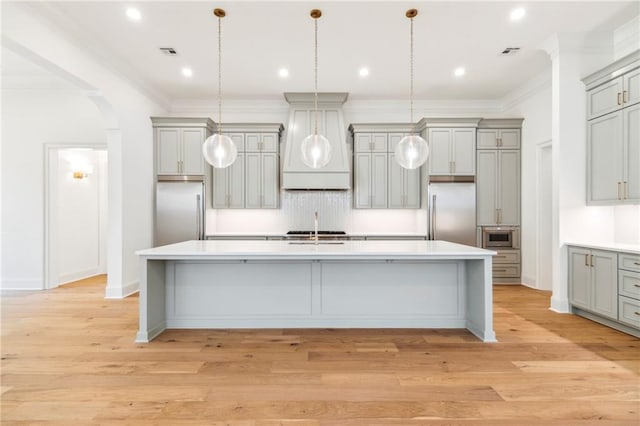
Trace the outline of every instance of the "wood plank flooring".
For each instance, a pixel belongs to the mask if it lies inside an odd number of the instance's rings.
[[[105,277],[96,277],[48,291],[28,293],[6,293],[2,294],[1,353],[1,424],[118,425],[228,425],[233,426],[336,425],[640,425],[640,340],[579,317],[548,311],[550,294],[518,286],[496,286],[494,316],[498,343],[483,344],[465,330],[442,330],[416,329],[170,330],[148,345],[133,343],[137,325],[137,296],[121,300],[104,300]]]

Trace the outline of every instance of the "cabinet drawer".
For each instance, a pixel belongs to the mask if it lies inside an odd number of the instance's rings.
[[[497,255],[493,257],[493,264],[516,263],[520,263],[521,259],[520,254],[520,250],[497,250]]]
[[[497,278],[502,277],[520,277],[520,264],[497,264],[499,265],[493,264],[493,277]]]
[[[618,272],[618,286],[619,294],[631,298],[640,299],[640,272],[627,271],[619,269]]]
[[[640,256],[636,255],[623,253],[619,253],[619,257],[618,264],[620,269],[622,269],[636,272],[640,272]]]
[[[619,301],[618,317],[619,321],[634,327],[640,328],[640,301],[623,296],[619,296]]]

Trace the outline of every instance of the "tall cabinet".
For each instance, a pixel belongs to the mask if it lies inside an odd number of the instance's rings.
[[[586,86],[587,96],[587,205],[634,204],[640,203],[640,49],[583,79]]]
[[[155,117],[151,117],[154,135],[155,165],[155,175],[205,175],[206,168],[202,150],[202,145],[208,136],[212,134],[215,124],[211,119],[207,118]]]
[[[520,136],[522,119],[487,119],[480,121],[477,132],[478,136],[476,187],[476,214],[478,226],[496,226],[503,225],[520,226],[521,180]]]
[[[248,123],[225,123],[223,129],[225,134],[229,136],[235,143],[238,151],[238,157],[232,165],[224,169],[212,168],[213,208],[218,209],[258,209],[279,208],[280,182],[279,154],[280,136],[284,126],[279,123],[274,124]]]
[[[420,168],[410,170],[402,168],[395,159],[394,151],[398,142],[412,130],[412,126],[408,124],[352,124],[348,127],[353,137],[354,161],[354,208],[397,209],[419,209],[421,202]]]

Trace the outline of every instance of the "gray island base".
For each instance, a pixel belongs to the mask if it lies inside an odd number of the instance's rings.
[[[466,328],[484,342],[495,342],[492,305],[492,251],[441,241],[348,241],[319,244],[282,241],[188,241],[180,243],[138,251],[141,261],[139,329],[136,342],[148,342],[167,329],[218,328]]]

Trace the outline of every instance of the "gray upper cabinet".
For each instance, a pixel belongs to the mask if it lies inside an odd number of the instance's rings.
[[[605,68],[583,79],[587,89],[587,204],[592,205],[623,204],[640,204],[640,51],[636,51]]]
[[[220,209],[226,208],[237,209],[255,209],[278,208],[280,196],[280,182],[279,155],[280,135],[283,128],[282,124],[236,123],[225,123],[224,128],[225,132],[235,143],[239,153],[236,161],[226,169],[219,169],[213,168],[213,208]]]
[[[412,130],[412,126],[407,124],[351,124],[349,129],[353,136],[354,156],[354,208],[394,209],[409,208],[420,208],[421,198],[420,169],[406,170],[396,163],[394,151],[399,141]]]
[[[520,149],[520,129],[478,129],[477,136],[477,145],[478,149]]]
[[[475,175],[476,128],[428,128],[428,140],[430,149],[429,158],[429,175]]]
[[[157,175],[204,175],[206,170],[204,158],[202,152],[202,146],[206,138],[213,133],[214,122],[207,118],[151,117],[154,130],[155,154],[156,158],[155,169]]]

